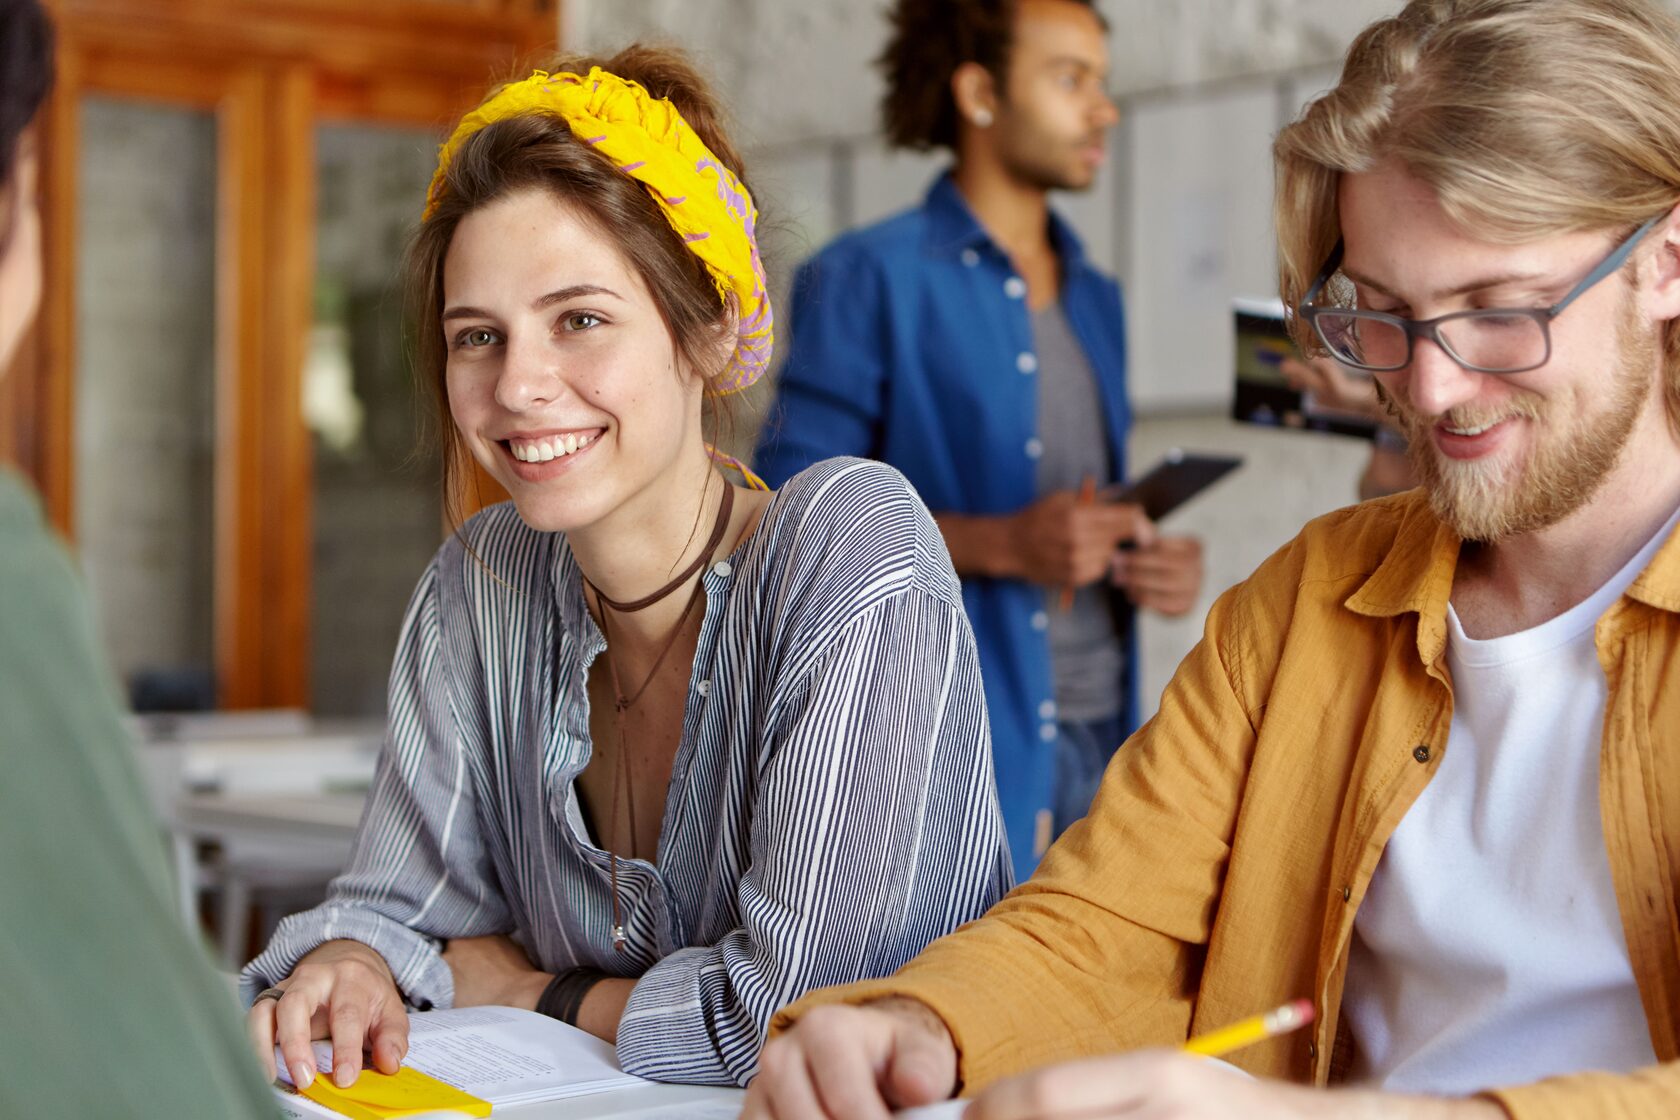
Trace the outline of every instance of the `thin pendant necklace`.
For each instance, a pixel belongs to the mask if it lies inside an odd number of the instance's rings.
[[[611,791],[610,836],[618,836],[621,781],[629,820],[631,858],[635,858],[636,826],[634,793],[627,776],[629,761],[625,729],[628,713],[645,693],[704,595],[704,580],[697,581],[681,616],[666,638],[644,680],[628,694],[620,681],[616,659],[611,656],[610,612],[625,614],[640,611],[668,597],[704,567],[723,539],[729,523],[733,502],[733,487],[725,480],[719,512],[706,545],[687,568],[654,593],[631,602],[619,602],[605,596],[586,576],[583,581],[597,601],[602,632],[608,647],[607,660],[614,697],[617,749]],[[614,949],[622,952],[627,944],[620,899],[617,852],[608,850],[612,901],[612,937]]]

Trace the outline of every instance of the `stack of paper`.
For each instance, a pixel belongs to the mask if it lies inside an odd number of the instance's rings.
[[[479,1007],[410,1014],[410,1046],[403,1064],[498,1107],[570,1098],[648,1083],[620,1071],[610,1044],[547,1016],[507,1007]],[[329,1083],[332,1060],[330,1041],[314,1043],[316,1067]],[[295,1114],[320,1114],[313,1109],[303,1109],[299,1097],[281,1090]],[[283,1062],[276,1053],[282,1081],[291,1084]],[[364,1073],[363,1077],[380,1077],[378,1073]]]

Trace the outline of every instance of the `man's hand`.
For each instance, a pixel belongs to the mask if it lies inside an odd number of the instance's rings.
[[[1376,394],[1375,381],[1369,376],[1351,372],[1330,357],[1318,357],[1305,362],[1292,358],[1284,359],[1278,369],[1290,386],[1298,391],[1311,393],[1320,406],[1337,411],[1359,415],[1378,422],[1388,415]]]
[[[451,939],[441,956],[452,972],[454,984],[454,1006],[462,1007],[489,1005],[509,1006],[533,1010],[552,976],[534,968],[521,947],[505,934],[496,934],[483,937]]]
[[[1169,1117],[1179,1120],[1394,1120],[1503,1120],[1504,1111],[1492,1102],[1405,1097],[1360,1091],[1331,1091],[1253,1079],[1222,1065],[1173,1050],[1147,1050],[1047,1067],[993,1084],[964,1112],[964,1120],[1092,1120]]]
[[[1122,541],[1146,548],[1156,542],[1154,527],[1138,505],[1106,502],[1082,503],[1073,491],[1059,491],[1046,496],[1015,515],[1013,533],[1021,578],[1036,584],[1054,587],[1083,587],[1102,579],[1111,560]]]
[[[761,1054],[758,1073],[750,1087],[740,1120],[889,1120],[891,1110],[928,1104],[951,1097],[956,1085],[957,1053],[950,1034],[936,1014],[918,1001],[894,997],[857,1007],[830,1006],[813,1009],[789,1033],[769,1043]]]
[[[935,515],[958,575],[1022,580],[1053,588],[1082,587],[1102,578],[1116,546],[1127,540],[1143,546],[1155,541],[1155,528],[1138,505],[1101,502],[1082,502],[1073,490],[1050,494],[1013,514],[996,516],[941,513]]]
[[[1133,604],[1172,617],[1188,613],[1197,603],[1205,573],[1202,544],[1199,538],[1187,536],[1161,536],[1148,546],[1116,552],[1112,556],[1110,579],[1114,586],[1124,591]]]

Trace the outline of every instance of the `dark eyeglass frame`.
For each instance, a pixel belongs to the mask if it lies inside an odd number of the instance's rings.
[[[1551,357],[1550,321],[1560,315],[1574,300],[1622,266],[1642,239],[1669,215],[1666,209],[1637,228],[1560,300],[1549,308],[1474,309],[1456,312],[1425,320],[1415,320],[1377,311],[1312,305],[1340,267],[1345,247],[1340,239],[1297,309],[1338,362],[1369,372],[1393,372],[1411,364],[1416,338],[1428,338],[1459,366],[1474,372],[1493,374],[1517,374],[1544,366]],[[1440,329],[1444,324],[1469,319],[1525,317],[1538,323],[1544,343],[1544,355],[1536,362],[1518,367],[1484,367],[1469,362],[1456,353]],[[1406,337],[1406,355],[1399,364],[1379,365],[1350,360],[1330,340],[1320,322],[1320,315],[1332,314],[1381,323],[1400,329]]]

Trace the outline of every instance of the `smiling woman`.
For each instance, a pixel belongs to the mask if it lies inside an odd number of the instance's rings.
[[[406,1008],[504,1002],[539,1009],[616,1042],[626,1071],[668,1080],[742,1085],[753,1075],[770,1013],[811,986],[886,973],[999,897],[1010,881],[975,648],[946,551],[926,508],[895,470],[853,459],[818,463],[773,494],[729,482],[704,436],[708,410],[768,368],[774,324],[755,238],[757,211],[709,94],[678,55],[635,47],[609,60],[572,59],[494,91],[446,143],[409,264],[418,367],[446,436],[448,470],[457,476],[476,460],[513,498],[465,522],[424,575],[409,610],[391,682],[391,731],[352,863],[322,908],[289,919],[243,977],[254,1043],[269,1061],[276,1041],[296,1081],[313,1077],[309,1039],[331,1035],[338,1082],[357,1076],[364,1048],[388,1071],[407,1047]]]

